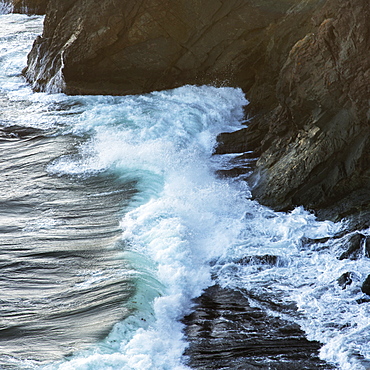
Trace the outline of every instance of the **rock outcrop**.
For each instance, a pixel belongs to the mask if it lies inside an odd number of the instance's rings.
[[[43,35],[36,40],[29,57],[25,75],[36,90],[62,91],[71,94],[132,94],[176,87],[185,84],[223,84],[242,87],[251,103],[247,112],[252,119],[248,127],[236,133],[220,135],[217,153],[253,151],[260,157],[250,180],[254,196],[263,203],[279,210],[287,210],[299,204],[318,211],[321,216],[337,219],[353,213],[369,212],[370,196],[370,138],[369,134],[370,62],[368,55],[370,48],[370,11],[366,0],[161,0],[128,0],[123,2],[115,0],[50,0]]]
[[[50,6],[46,17],[43,36],[37,39],[30,56],[25,74],[36,90],[59,90],[72,94],[132,94],[176,87],[185,84],[222,84],[250,86],[254,83],[255,75],[254,70],[260,68],[261,53],[266,47],[265,30],[285,14],[295,0],[186,0],[129,0],[125,1],[107,0],[92,0],[88,2],[81,0],[50,0]]]
[[[187,325],[185,333],[190,344],[185,354],[188,358],[188,365],[194,369],[216,369],[233,370],[237,369],[250,370],[266,370],[270,369],[283,370],[289,369],[294,370],[328,370],[334,368],[318,358],[318,352],[321,345],[317,342],[307,340],[298,325],[267,314],[262,309],[250,306],[248,299],[248,292],[233,291],[216,285],[207,289],[202,296],[196,299],[194,311],[183,320]]]
[[[235,142],[241,150],[253,149],[260,157],[250,181],[253,188],[253,195],[263,203],[279,210],[287,210],[299,204],[315,210],[323,217],[338,219],[352,214],[364,213],[369,220],[370,182],[370,132],[369,128],[370,110],[370,60],[367,55],[370,45],[370,12],[366,0],[327,0],[322,6],[314,10],[310,17],[311,21],[310,30],[292,46],[287,55],[280,54],[285,60],[281,66],[275,87],[277,102],[262,107],[259,98],[251,99],[251,112],[256,115],[248,128],[240,132],[221,136],[219,152],[231,152]],[[280,22],[285,24],[289,15]]]
[[[269,121],[268,133],[263,138],[260,150],[262,154],[253,177],[255,182],[254,195],[266,204],[279,209],[283,209],[302,204],[309,208],[319,209],[332,208],[336,202],[347,202],[342,216],[349,212],[355,212],[368,204],[370,184],[370,132],[369,128],[370,110],[370,60],[368,56],[370,45],[370,13],[367,2],[363,0],[328,1],[322,10],[314,14],[318,25],[293,46],[280,72],[277,88],[278,106],[261,119]]]

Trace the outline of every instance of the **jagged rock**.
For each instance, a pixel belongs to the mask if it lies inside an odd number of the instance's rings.
[[[359,258],[363,253],[363,244],[366,238],[363,234],[359,233],[355,233],[353,234],[348,236],[341,245],[341,249],[344,250],[339,257],[339,260],[348,259],[355,260]]]
[[[32,14],[43,15],[46,13],[46,10],[49,0],[10,0],[10,1],[13,5],[13,12],[16,13]]]
[[[367,56],[370,45],[370,13],[367,0],[345,0],[333,1],[327,0],[324,8],[315,11],[313,17],[317,25],[292,47],[281,71],[277,85],[277,94],[279,105],[262,118],[269,121],[269,131],[265,136],[261,144],[261,157],[257,164],[257,169],[251,180],[255,185],[253,189],[254,196],[264,203],[277,209],[288,209],[296,205],[301,205],[318,210],[332,207],[336,203],[346,199],[346,206],[343,213],[330,215],[334,220],[368,207],[370,194],[369,170],[370,158],[370,135],[369,122],[370,114],[369,97],[370,61]],[[360,189],[366,189],[360,197],[355,194]]]
[[[319,250],[328,249],[329,247],[330,246],[326,243],[332,238],[327,237],[321,238],[312,238],[304,237],[300,238],[299,243],[300,249],[304,250],[307,249],[312,248],[315,250]]]
[[[274,1],[230,0],[139,0],[116,1],[112,0],[70,1],[50,0],[43,34],[35,43],[30,56],[25,74],[36,90],[44,90],[48,87],[62,90],[67,93],[126,94],[142,93],[160,89],[172,88],[185,84],[215,83],[224,84],[226,80],[232,85],[252,85],[254,81],[254,69],[259,67],[260,54],[265,49],[261,46],[265,41],[264,33],[268,26],[283,16],[295,0]]]
[[[362,292],[370,296],[370,275],[368,275],[368,276],[362,285]]]
[[[345,272],[347,273],[343,273],[337,280],[339,286],[341,286],[343,290],[346,289],[347,286],[352,284],[353,280],[352,279],[352,273],[350,272]]]
[[[257,255],[253,256],[246,256],[236,261],[236,263],[244,265],[252,264],[253,265],[257,264],[264,265],[269,265],[274,266],[279,264],[279,257],[274,255]]]

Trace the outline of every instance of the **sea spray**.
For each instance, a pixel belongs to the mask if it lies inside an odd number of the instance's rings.
[[[59,368],[118,366],[129,369],[179,369],[184,367],[182,355],[186,346],[183,336],[183,326],[180,321],[191,310],[191,299],[200,295],[203,289],[212,284],[209,262],[221,254],[225,247],[237,237],[241,225],[240,218],[241,209],[234,203],[244,195],[228,182],[217,178],[209,166],[217,133],[235,128],[243,117],[243,107],[247,102],[239,89],[186,86],[175,90],[142,96],[118,98],[104,97],[86,97],[85,102],[94,106],[83,113],[71,131],[81,136],[89,134],[90,139],[80,145],[78,153],[57,159],[49,167],[50,174],[84,176],[109,169],[126,178],[131,175],[140,191],[132,205],[132,210],[124,215],[121,223],[123,245],[130,251],[127,257],[136,271],[143,271],[137,275],[137,295],[132,302],[132,307],[137,309],[133,316],[115,327],[103,346],[83,360],[78,356],[67,363],[61,364]],[[137,260],[147,260],[147,268],[137,267]],[[104,353],[110,345],[120,350],[112,354]],[[141,326],[132,331],[132,319]]]

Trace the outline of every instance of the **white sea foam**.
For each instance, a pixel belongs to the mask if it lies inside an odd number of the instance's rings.
[[[212,284],[210,262],[213,266],[212,271],[221,285],[238,289],[249,289],[261,294],[268,294],[271,299],[283,304],[297,303],[299,311],[276,313],[299,323],[311,339],[323,342],[322,358],[343,367],[363,369],[364,360],[354,357],[354,345],[361,356],[368,356],[364,340],[355,332],[359,330],[362,336],[368,331],[366,317],[368,306],[357,304],[356,299],[363,296],[359,288],[369,268],[367,259],[348,262],[352,267],[339,260],[329,250],[301,249],[301,238],[320,238],[334,235],[343,225],[329,222],[318,222],[313,215],[299,208],[290,213],[276,213],[249,199],[246,184],[215,178],[211,168],[217,165],[217,158],[211,156],[215,135],[221,131],[234,129],[242,117],[242,105],[246,103],[240,90],[187,86],[172,91],[132,97],[78,97],[80,103],[88,107],[79,117],[69,132],[82,137],[89,135],[90,139],[80,145],[78,154],[63,156],[50,165],[49,169],[52,173],[82,176],[109,169],[115,171],[125,178],[132,178],[138,181],[139,195],[122,221],[123,238],[131,247],[127,258],[138,273],[138,293],[134,300],[137,314],[118,324],[101,347],[92,354],[77,357],[61,365],[61,369],[81,368],[168,369],[183,369],[182,354],[186,346],[179,320],[190,311],[192,297],[198,296],[204,288]],[[244,257],[265,254],[279,257],[276,266],[243,265],[236,262]],[[335,280],[348,269],[364,272],[350,289],[343,292]],[[342,328],[355,318],[361,321],[353,331]],[[350,310],[343,318],[339,313],[344,310]]]
[[[82,136],[89,134],[91,138],[80,146],[79,153],[62,157],[48,167],[51,173],[83,176],[108,169],[115,171],[124,177],[133,176],[138,182],[140,195],[122,220],[123,238],[131,247],[128,257],[138,274],[138,291],[134,301],[140,302],[139,319],[135,316],[117,325],[102,347],[95,353],[82,358],[78,356],[67,363],[60,364],[60,369],[79,368],[172,369],[184,369],[182,354],[187,344],[183,339],[181,318],[190,311],[191,299],[201,294],[202,290],[211,284],[209,261],[221,255],[226,245],[236,238],[240,231],[242,210],[237,204],[237,200],[243,197],[241,191],[231,185],[228,181],[217,179],[209,168],[209,160],[212,154],[216,133],[232,129],[238,125],[243,116],[242,106],[247,103],[242,92],[238,89],[186,86],[175,90],[140,96],[119,98],[105,97],[80,97],[89,107],[79,118],[70,132]],[[137,266],[137,260],[143,261],[143,255],[147,259],[143,269]],[[112,355],[102,350],[113,345],[116,350]]]

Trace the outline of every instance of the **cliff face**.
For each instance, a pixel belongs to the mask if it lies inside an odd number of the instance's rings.
[[[279,106],[258,119],[255,125],[265,127],[265,121],[269,122],[268,131],[264,136],[259,150],[262,154],[253,177],[254,185],[254,195],[268,205],[280,209],[302,204],[309,208],[320,209],[332,208],[339,201],[346,204],[343,210],[337,209],[339,217],[368,207],[370,183],[370,132],[369,128],[370,108],[370,61],[369,57],[370,39],[370,14],[366,0],[339,0],[327,2],[323,8],[313,14],[316,26],[293,46],[281,70],[276,87]]]
[[[248,127],[236,133],[221,135],[218,153],[254,150],[260,157],[251,180],[254,196],[264,203],[277,209],[288,209],[298,204],[318,210],[337,207],[335,212],[339,217],[367,208],[370,200],[369,120],[370,42],[370,17],[367,0],[132,0],[123,1],[111,0],[49,0],[43,35],[37,39],[30,54],[25,74],[36,90],[59,90],[72,94],[132,94],[176,87],[185,84],[223,84],[242,87],[251,103],[247,113],[254,117]]]
[[[60,89],[70,94],[81,93],[133,94],[176,87],[185,84],[221,83],[249,86],[254,83],[255,69],[259,69],[259,62],[266,40],[264,34],[267,27],[283,16],[294,0],[160,0],[128,0],[124,1],[108,0],[92,0],[88,2],[81,0],[50,0],[43,36],[37,40],[30,55],[28,67],[25,73],[36,89],[41,90],[49,88]]]

